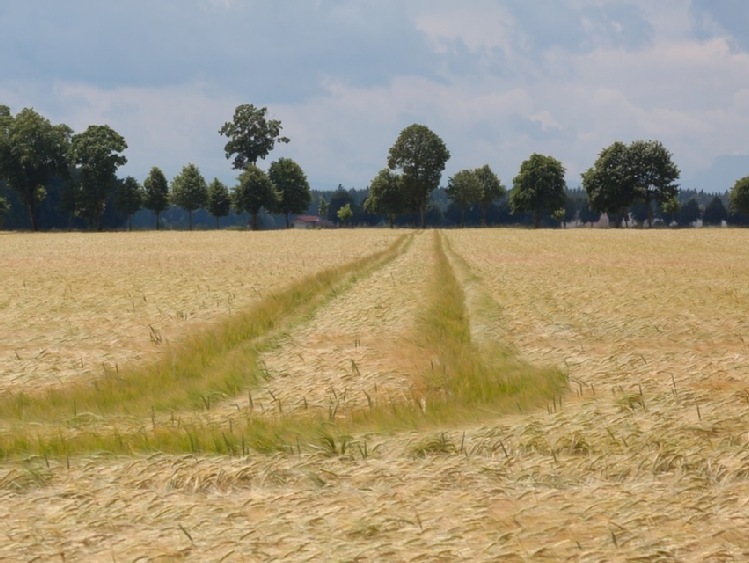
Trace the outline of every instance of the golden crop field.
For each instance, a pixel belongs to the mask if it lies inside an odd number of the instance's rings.
[[[0,235],[0,454],[0,558],[15,560],[142,560],[251,561],[282,560],[591,560],[721,561],[749,559],[749,230],[530,230],[487,229],[413,232],[384,230]]]

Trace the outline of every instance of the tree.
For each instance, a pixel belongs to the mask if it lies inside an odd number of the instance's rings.
[[[628,148],[624,143],[617,141],[602,151],[593,166],[581,175],[583,187],[587,194],[590,207],[593,211],[615,215],[622,214],[633,202],[635,198]]]
[[[254,164],[250,164],[239,177],[238,184],[234,189],[232,195],[233,203],[236,210],[249,213],[250,217],[250,227],[253,231],[258,229],[258,215],[261,209],[271,210],[277,207],[279,198],[272,183],[266,174]]]
[[[275,186],[280,198],[277,209],[285,215],[287,229],[290,225],[289,218],[290,213],[300,214],[306,211],[311,202],[310,188],[306,176],[300,166],[291,159],[282,158],[270,165],[268,177]]]
[[[328,201],[326,200],[324,196],[320,195],[318,203],[318,216],[323,218],[327,217],[329,205]]]
[[[749,175],[736,181],[729,194],[729,209],[734,213],[738,213],[749,214]]]
[[[501,184],[500,179],[492,170],[488,164],[475,170],[477,176],[481,187],[481,194],[478,202],[481,209],[481,225],[486,227],[488,209],[493,202],[505,196],[506,192],[505,186]]]
[[[208,187],[207,200],[207,211],[216,218],[216,228],[219,229],[219,219],[228,215],[231,208],[231,198],[227,186],[221,182],[218,178],[215,178]]]
[[[337,215],[339,219],[344,225],[348,224],[351,220],[353,216],[353,211],[350,204],[348,203],[342,207],[338,210]]]
[[[542,211],[546,210],[552,212],[564,207],[566,185],[564,177],[565,170],[560,161],[550,156],[532,154],[530,158],[522,163],[519,174],[513,180],[513,188],[509,197],[509,202],[513,214],[524,212],[532,212],[534,216],[534,227],[538,228],[540,224]]]
[[[126,214],[127,218],[128,228],[132,232],[132,217],[136,212],[140,210],[142,205],[144,196],[142,188],[135,178],[127,176],[124,181],[120,183],[115,195],[115,204],[118,210]]]
[[[479,202],[482,196],[482,184],[476,171],[472,170],[461,170],[448,180],[448,185],[446,192],[449,198],[459,207],[461,214],[461,221],[460,226],[464,228],[464,222],[465,210],[471,205]]]
[[[639,140],[631,143],[627,149],[633,181],[634,195],[634,201],[641,201],[646,205],[648,226],[652,228],[653,218],[653,203],[661,204],[677,196],[678,186],[675,182],[680,177],[680,172],[678,168],[672,161],[670,152],[658,141],[647,141]]]
[[[102,217],[107,199],[115,185],[117,168],[127,162],[127,158],[121,154],[127,147],[125,139],[107,125],[91,125],[83,132],[73,136],[71,146],[71,159],[79,174],[78,179],[72,187],[72,197],[76,215],[84,218],[92,229],[102,230]]]
[[[0,226],[1,228],[5,218],[8,213],[10,209],[10,206],[6,198],[0,196]]]
[[[229,140],[225,146],[226,159],[230,159],[234,155],[233,168],[237,170],[243,170],[249,165],[257,164],[258,158],[263,159],[273,150],[276,142],[289,143],[289,138],[280,135],[282,127],[280,120],[266,120],[267,107],[257,108],[251,104],[244,104],[235,108],[233,121],[225,123],[219,131],[220,135],[226,136]]]
[[[189,230],[192,230],[192,212],[203,207],[207,204],[208,193],[206,181],[195,164],[189,163],[184,167],[179,175],[173,179],[171,190],[171,199],[174,204],[184,209],[188,212]]]
[[[720,197],[716,195],[711,200],[705,208],[703,215],[703,221],[705,225],[721,225],[723,221],[727,220],[728,216],[728,213]]]
[[[369,186],[368,196],[363,205],[365,210],[370,213],[385,215],[391,228],[393,228],[398,215],[404,211],[403,196],[401,185],[401,177],[393,173],[387,168],[380,170]]]
[[[338,210],[347,204],[352,205],[354,202],[351,194],[340,184],[339,184],[336,190],[331,195],[327,211],[328,215],[327,218],[332,221],[336,221],[338,218]]]
[[[0,178],[5,180],[9,188],[17,192],[28,213],[32,229],[38,231],[37,208],[46,196],[45,185],[55,176],[67,176],[67,159],[72,131],[66,124],[52,125],[49,120],[43,117],[32,109],[24,108],[13,118],[8,107],[0,105]]]
[[[700,218],[702,211],[696,198],[692,197],[681,207],[678,213],[677,223],[681,226],[689,226]]]
[[[170,199],[169,192],[169,184],[163,172],[157,167],[152,167],[147,178],[144,182],[144,207],[154,212],[157,231],[160,227],[159,219],[161,213],[168,208]]]
[[[425,217],[427,201],[430,193],[439,186],[441,175],[450,156],[449,152],[442,139],[424,125],[413,124],[402,131],[389,151],[388,166],[391,170],[399,170],[403,173],[401,183],[406,207],[418,211],[420,218],[420,226],[425,229],[426,225]]]

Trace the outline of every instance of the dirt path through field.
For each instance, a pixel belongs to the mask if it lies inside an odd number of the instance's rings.
[[[418,232],[405,252],[383,268],[363,277],[321,309],[308,321],[294,329],[282,339],[278,348],[264,354],[262,359],[270,381],[253,391],[253,409],[258,410],[291,412],[305,410],[330,412],[366,406],[371,402],[409,401],[414,374],[424,366],[416,345],[414,331],[421,304],[419,297],[433,274],[434,264],[431,235]],[[247,408],[249,397],[239,397],[239,405]]]

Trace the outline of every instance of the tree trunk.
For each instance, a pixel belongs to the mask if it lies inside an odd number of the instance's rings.
[[[285,212],[286,227],[287,229],[290,227],[289,218],[289,211]]]
[[[646,199],[647,219],[649,228],[652,228],[653,218],[653,212],[651,202],[649,199]]]
[[[481,208],[481,224],[482,228],[487,226],[487,220],[486,220],[488,212],[488,206],[482,203]]]
[[[29,202],[31,203],[27,203],[27,207],[31,223],[32,229],[35,232],[39,230],[35,206],[33,202]]]
[[[465,208],[463,207],[461,207],[461,222],[460,227],[463,228],[464,228],[464,220]]]
[[[131,233],[132,231],[132,214],[129,214],[128,217],[128,229]]]
[[[219,217],[217,214],[216,219],[216,228],[218,231],[219,227]]]
[[[188,210],[188,216],[189,230],[192,231],[192,211]]]
[[[160,228],[159,220],[160,214],[161,213],[155,212],[155,226],[156,230],[159,230]]]
[[[534,211],[534,228],[538,229],[540,227],[541,217],[541,213],[538,209]]]
[[[425,210],[426,205],[424,201],[419,204],[420,224],[420,225],[422,229],[426,229]]]
[[[254,231],[258,230],[258,213],[252,213],[251,216],[250,228]]]

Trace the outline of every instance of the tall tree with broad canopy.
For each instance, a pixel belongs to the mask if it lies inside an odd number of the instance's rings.
[[[368,196],[363,205],[364,209],[368,212],[376,214],[381,214],[386,216],[390,227],[393,228],[398,215],[404,212],[404,206],[402,189],[401,184],[401,176],[394,174],[389,168],[381,169],[369,185]]]
[[[342,207],[338,210],[337,214],[338,218],[344,226],[350,222],[353,217],[353,211],[349,202]]]
[[[524,212],[532,212],[534,216],[534,228],[540,227],[541,215],[544,210],[553,213],[560,208],[564,208],[566,196],[565,170],[561,162],[551,156],[532,154],[530,158],[522,163],[519,174],[513,179],[513,188],[509,196],[509,203],[513,214]]]
[[[739,213],[749,214],[749,175],[736,181],[729,194],[729,208],[733,213],[741,212]]]
[[[219,229],[219,219],[228,215],[231,209],[231,200],[228,187],[215,177],[208,187],[207,204],[207,209],[210,214],[216,218],[216,228]]]
[[[250,164],[239,177],[237,186],[233,188],[232,197],[234,208],[239,212],[247,212],[250,216],[250,230],[259,230],[258,215],[261,209],[272,210],[277,208],[279,199],[278,194],[275,190],[273,184],[265,173],[254,164]]]
[[[249,165],[257,164],[257,159],[264,159],[273,149],[276,142],[283,143],[289,143],[289,138],[280,135],[282,127],[280,120],[272,119],[266,119],[267,107],[257,108],[251,104],[244,104],[235,108],[233,120],[224,124],[218,133],[229,138],[225,147],[226,159],[233,157],[233,166],[234,170],[243,170]]]
[[[182,170],[178,176],[173,179],[171,190],[171,195],[172,203],[186,210],[188,214],[189,230],[192,230],[192,215],[193,211],[205,207],[207,203],[208,193],[206,181],[195,164],[189,163]]]
[[[459,208],[461,212],[461,220],[460,227],[464,228],[464,220],[465,210],[472,205],[480,201],[482,194],[482,185],[475,170],[469,170],[465,169],[458,172],[448,180],[448,184],[446,191],[448,196]]]
[[[26,207],[33,231],[38,231],[37,208],[46,196],[45,185],[54,177],[66,177],[68,169],[67,160],[72,132],[68,126],[63,124],[55,125],[32,109],[26,108],[13,117],[8,106],[0,105],[0,178],[4,179],[9,187],[18,193],[20,199]]]
[[[677,197],[678,186],[675,182],[679,176],[679,170],[672,161],[670,152],[658,141],[650,141],[638,140],[626,145],[619,140],[601,152],[593,167],[582,175],[583,185],[588,195],[591,206],[597,211],[616,214],[624,213],[633,203],[643,203],[645,207],[648,226],[652,228],[653,218],[653,202],[662,206]]]
[[[582,174],[582,185],[587,194],[591,209],[597,212],[618,215],[624,214],[627,208],[631,206],[635,199],[634,179],[632,173],[628,147],[623,142],[617,141],[602,151],[592,167]]]
[[[122,136],[107,125],[91,125],[83,132],[73,136],[71,146],[71,159],[78,172],[78,180],[72,185],[72,198],[76,215],[85,219],[90,228],[102,231],[102,218],[107,199],[116,184],[116,169],[127,162],[127,158],[120,153],[127,149],[127,144]]]
[[[170,199],[169,186],[167,179],[161,170],[157,167],[152,167],[147,178],[144,181],[144,199],[143,204],[145,208],[154,212],[155,216],[155,226],[158,231],[160,227],[160,215],[168,208]]]
[[[641,201],[646,205],[648,226],[652,228],[653,220],[653,212],[652,203],[662,204],[677,197],[678,185],[674,182],[680,177],[680,172],[677,166],[673,163],[671,153],[658,141],[650,141],[639,140],[633,142],[629,145],[628,150],[634,189],[635,201]]]
[[[132,216],[141,209],[144,196],[143,189],[134,177],[128,176],[118,186],[115,196],[115,204],[118,210],[126,214],[127,218],[128,230],[132,231]]]
[[[497,200],[505,196],[507,188],[503,185],[498,177],[487,164],[482,167],[475,170],[478,179],[481,186],[481,194],[478,201],[481,211],[481,225],[486,227],[488,210],[491,204]]]
[[[305,174],[300,166],[290,158],[280,158],[278,161],[271,163],[268,174],[269,178],[274,185],[279,195],[279,201],[277,209],[285,215],[286,227],[290,227],[289,213],[297,214],[304,213],[310,205],[311,201],[310,187]]]
[[[388,166],[391,170],[401,170],[401,184],[404,195],[404,201],[407,207],[419,213],[420,223],[421,228],[426,228],[426,205],[430,193],[439,186],[442,171],[450,157],[450,153],[441,138],[424,125],[413,124],[402,131],[389,151]]]

